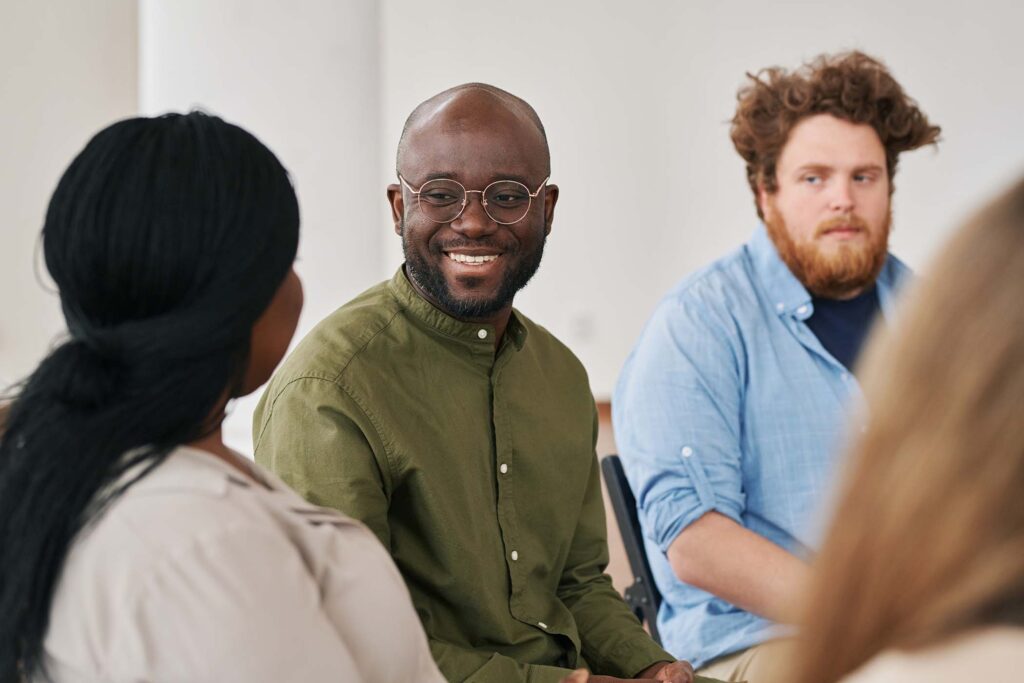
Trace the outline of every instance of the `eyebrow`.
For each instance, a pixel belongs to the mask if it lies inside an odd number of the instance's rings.
[[[458,173],[450,171],[441,171],[428,174],[423,178],[423,183],[433,180],[444,179],[452,179],[460,182]],[[489,182],[494,182],[504,180],[510,180],[518,182],[528,187],[531,187],[529,180],[521,176],[514,174],[494,174]]]
[[[432,180],[443,179],[457,179],[458,174],[450,171],[441,171],[428,174],[424,177],[422,182],[427,182]]]
[[[795,172],[800,173],[810,171],[820,172],[824,171],[829,172],[833,171],[837,168],[831,165],[818,163],[812,163],[799,166]],[[884,167],[878,164],[865,164],[853,168],[853,173],[859,173],[867,171],[873,171],[880,172],[884,171]]]

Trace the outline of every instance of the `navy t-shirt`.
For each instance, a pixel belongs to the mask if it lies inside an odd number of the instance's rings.
[[[849,300],[839,300],[816,297],[812,297],[813,312],[806,322],[822,344],[839,362],[852,371],[865,340],[873,323],[880,311],[880,307],[876,288],[873,284],[868,290]]]

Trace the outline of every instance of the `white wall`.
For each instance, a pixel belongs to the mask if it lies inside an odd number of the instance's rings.
[[[553,181],[562,188],[554,228],[540,273],[516,301],[518,306],[567,342],[587,365],[596,395],[607,398],[623,361],[656,301],[680,277],[746,240],[757,221],[742,164],[728,140],[728,127],[744,72],[775,64],[793,66],[821,52],[857,47],[882,58],[945,134],[938,152],[923,150],[903,156],[896,182],[894,252],[918,267],[969,208],[1024,169],[1024,139],[1019,122],[1024,106],[1020,72],[1024,65],[1024,6],[1013,2],[937,3],[930,0],[864,0],[860,3],[695,1],[606,2],[525,0],[500,7],[472,0],[428,4],[404,0],[388,0],[383,8],[383,183],[390,181],[393,151],[405,116],[417,102],[451,85],[479,79],[506,88],[533,103],[546,125],[553,156]],[[399,259],[396,239],[384,236],[390,268]]]
[[[756,221],[741,162],[730,147],[727,125],[744,72],[775,64],[792,66],[823,51],[858,47],[882,58],[945,133],[939,151],[923,150],[904,156],[897,181],[894,250],[919,267],[966,211],[1024,170],[1024,136],[1021,132],[1024,6],[1004,0],[988,0],[964,6],[921,0],[864,0],[856,4],[707,0],[634,2],[521,0],[510,5],[477,0],[415,1],[139,0],[138,25],[131,0],[35,3],[1,0],[2,115],[0,167],[0,279],[0,381],[10,381],[31,369],[60,325],[55,299],[38,288],[32,276],[31,257],[46,201],[58,175],[90,133],[140,106],[144,114],[202,106],[252,130],[276,151],[295,178],[304,217],[299,269],[308,296],[299,334],[362,289],[391,274],[402,256],[388,216],[383,187],[393,180],[394,151],[404,118],[415,104],[454,83],[485,80],[522,96],[534,105],[546,124],[553,153],[553,180],[563,190],[541,273],[516,301],[519,307],[565,340],[587,364],[596,395],[607,398],[622,362],[657,299],[681,276],[744,241]],[[247,452],[251,399],[237,407],[227,426],[230,442]]]
[[[50,285],[44,288],[34,273],[34,258],[48,200],[62,172],[95,131],[107,123],[135,114],[137,97],[136,38],[136,8],[134,0],[96,0],[90,3],[3,0],[0,6],[0,248],[0,392],[30,372],[64,328],[58,300]],[[40,252],[38,262],[40,278],[47,278]]]
[[[297,270],[304,281],[306,301],[296,340],[337,307],[379,279],[381,263],[377,205],[385,195],[379,183],[378,24],[376,4],[359,0],[306,0],[296,4],[266,0],[140,0],[140,108],[145,115],[202,108],[252,131],[280,157],[296,187],[301,209],[301,240]],[[225,425],[225,440],[243,453],[251,453],[251,416],[259,393],[236,402]]]

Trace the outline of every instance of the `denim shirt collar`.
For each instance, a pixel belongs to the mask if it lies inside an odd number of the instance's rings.
[[[760,223],[746,246],[763,290],[770,299],[778,315],[792,317],[802,321],[807,319],[813,314],[812,295],[793,274],[781,258],[764,225]],[[880,306],[884,317],[891,318],[895,313],[895,293],[909,272],[908,267],[889,253],[876,281]]]

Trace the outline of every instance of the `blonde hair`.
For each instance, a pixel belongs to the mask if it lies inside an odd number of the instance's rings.
[[[873,340],[866,354],[864,386],[869,414],[868,429],[851,448],[843,490],[805,602],[798,658],[791,679],[801,683],[827,683],[838,680],[886,648],[916,649],[980,625],[1009,622],[1024,625],[1024,284],[1024,180],[994,202],[955,235],[917,287],[896,330]]]

